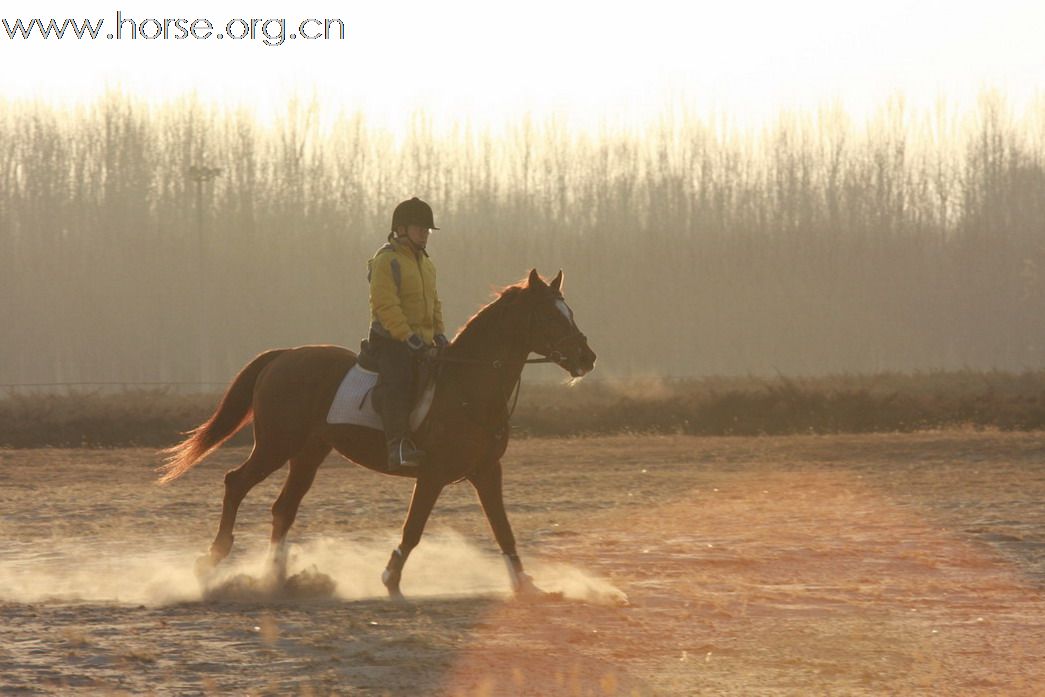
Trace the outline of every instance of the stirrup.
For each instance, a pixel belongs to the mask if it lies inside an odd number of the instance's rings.
[[[414,446],[409,439],[404,438],[398,441],[390,450],[388,455],[387,470],[390,473],[407,472],[414,473],[418,472],[424,461],[425,453]]]

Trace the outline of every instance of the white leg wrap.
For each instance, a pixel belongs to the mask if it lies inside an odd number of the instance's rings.
[[[289,546],[285,539],[270,545],[269,564],[269,570],[272,580],[281,583],[287,578],[287,570]]]
[[[399,559],[398,569],[394,571],[390,568],[392,565],[391,560],[382,573],[382,583],[387,586],[393,579],[395,574],[400,574],[404,561],[404,554],[400,546],[397,546],[393,551],[393,555]]]

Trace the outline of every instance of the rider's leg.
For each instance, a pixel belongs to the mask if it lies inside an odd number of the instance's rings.
[[[382,338],[378,344],[379,384],[382,421],[386,436],[389,471],[418,468],[425,454],[416,448],[410,440],[409,424],[413,387],[413,363],[409,348],[402,342]]]

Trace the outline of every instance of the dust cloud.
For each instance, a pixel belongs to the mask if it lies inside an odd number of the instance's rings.
[[[52,545],[45,553],[15,552],[0,561],[0,601],[28,603],[51,602],[111,603],[156,606],[204,601],[223,602],[293,601],[303,599],[365,600],[388,595],[379,577],[396,540],[318,538],[290,545],[287,568],[288,585],[275,591],[269,582],[269,552],[267,547],[254,545],[248,553],[234,554],[203,580],[193,570],[200,551],[197,547],[158,551],[127,545],[103,549],[101,544],[87,545],[81,541]],[[428,535],[411,556],[404,573],[401,589],[408,598],[511,594],[506,566],[500,556],[481,549],[450,529]],[[618,604],[626,602],[626,595],[608,581],[572,565],[534,560],[526,568],[541,589],[573,600]]]

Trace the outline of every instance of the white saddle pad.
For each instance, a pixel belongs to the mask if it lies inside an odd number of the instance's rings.
[[[378,380],[378,373],[363,369],[357,364],[351,368],[342,381],[329,409],[326,421],[331,424],[350,424],[383,430],[382,420],[374,407],[372,391]],[[434,384],[428,386],[411,414],[410,423],[411,430],[416,430],[428,414],[434,397]]]

